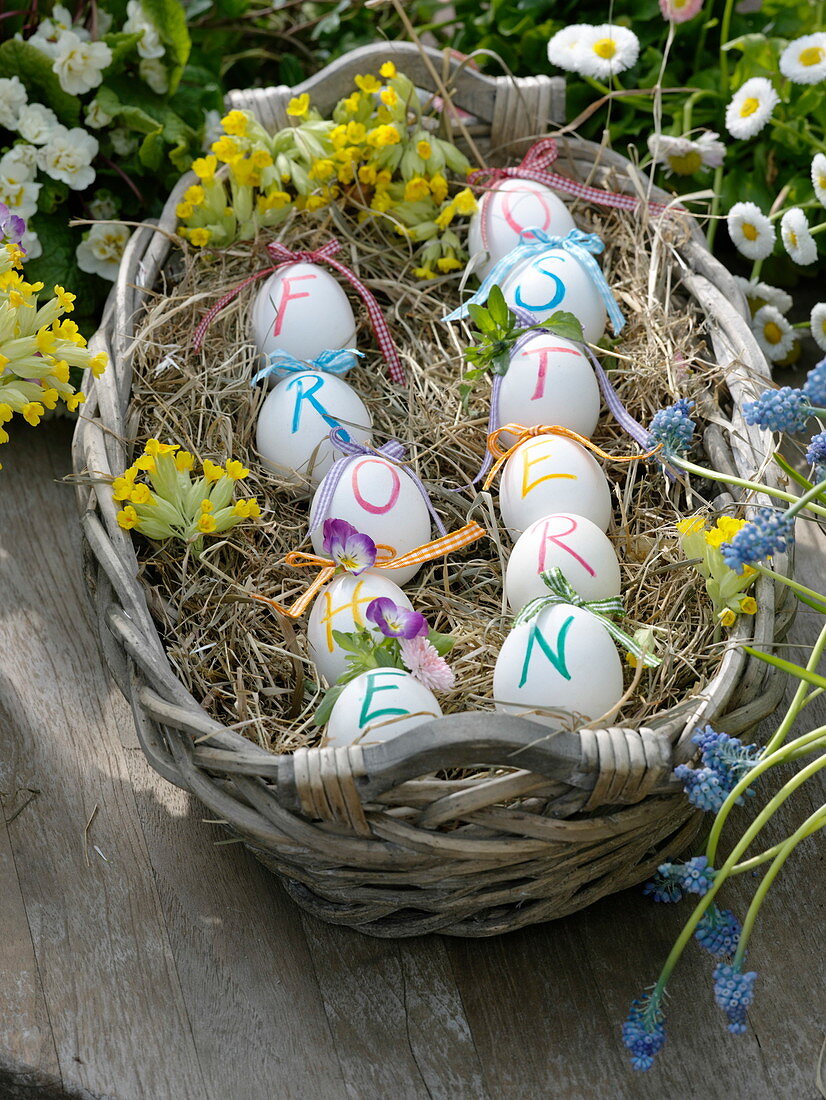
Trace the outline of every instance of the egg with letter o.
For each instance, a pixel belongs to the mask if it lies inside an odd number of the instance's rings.
[[[329,438],[330,431],[338,426],[344,428],[352,439],[364,444],[370,444],[372,420],[370,414],[358,394],[343,380],[335,376],[319,372],[308,371],[292,373],[277,383],[264,400],[258,416],[256,435],[256,448],[265,466],[293,484],[318,485],[340,454]]]
[[[413,611],[411,602],[402,590],[386,576],[366,571],[358,575],[346,573],[334,577],[315,599],[308,619],[306,632],[309,654],[321,674],[332,685],[347,669],[347,651],[340,647],[333,636],[333,630],[347,633],[366,628],[381,641],[381,633],[378,626],[366,619],[366,607],[375,599],[384,597],[392,600],[396,606]]]
[[[518,538],[507,563],[504,586],[510,608],[516,613],[531,600],[548,594],[548,589],[541,577],[542,572],[557,566],[571,587],[586,601],[601,600],[618,596],[621,588],[620,568],[613,544],[600,528],[583,516],[571,513],[554,513],[545,516],[531,524]]]
[[[327,727],[325,746],[341,747],[355,743],[367,744],[389,740],[443,715],[439,704],[432,692],[409,673],[396,667],[372,669],[356,677],[346,685],[333,706]]]
[[[528,312],[534,322],[541,322],[560,310],[572,313],[581,323],[585,342],[596,343],[604,333],[607,321],[606,308],[597,286],[586,268],[571,251],[561,248],[550,248],[517,265],[503,280],[502,290],[507,303],[512,309],[517,306]]]
[[[468,229],[468,248],[472,258],[486,250],[488,258],[475,264],[473,270],[480,279],[484,278],[496,263],[520,243],[520,234],[524,229],[537,228],[552,236],[565,236],[576,227],[569,210],[550,188],[535,181],[524,179],[505,179],[480,196],[477,210],[472,217]]]
[[[612,511],[610,490],[602,469],[590,453],[578,443],[558,435],[546,434],[529,438],[519,444],[504,464],[500,478],[499,503],[503,524],[515,538],[537,520],[554,512],[564,512],[582,515],[604,531],[609,525]]]
[[[573,715],[576,722],[598,720],[618,703],[623,693],[623,668],[618,652],[610,635],[597,616],[585,609],[565,603],[546,608],[530,620],[515,627],[506,638],[497,657],[493,680],[494,702],[499,711],[521,715],[543,725],[564,728],[570,725],[569,715]],[[563,711],[562,715],[536,712]]]

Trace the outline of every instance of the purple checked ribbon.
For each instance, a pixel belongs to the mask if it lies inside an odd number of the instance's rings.
[[[349,464],[353,459],[361,456],[374,457],[381,457],[396,465],[401,464],[406,456],[406,450],[398,440],[391,440],[377,448],[366,446],[352,439],[344,428],[338,427],[330,431],[329,438],[335,449],[344,454],[336,461],[321,482],[313,502],[310,518],[310,532],[314,531],[329,515],[333,497],[341,479]],[[424,485],[418,476],[409,468],[404,469],[419,491],[441,536],[447,534],[446,528],[434,508]]]

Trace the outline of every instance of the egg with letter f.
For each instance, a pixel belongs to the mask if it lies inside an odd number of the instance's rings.
[[[503,280],[502,290],[509,308],[517,307],[528,312],[534,322],[541,322],[560,310],[572,313],[582,324],[584,341],[595,344],[604,334],[607,321],[606,308],[597,286],[586,268],[571,251],[561,248],[550,248],[517,265]]]
[[[530,620],[514,627],[503,643],[494,668],[493,691],[496,709],[508,713],[521,715],[543,725],[564,728],[571,724],[569,716],[573,716],[574,722],[591,721],[607,713],[619,702],[623,693],[622,663],[613,640],[598,616],[585,609],[566,604],[559,604],[545,608]]]
[[[537,228],[552,236],[566,236],[576,225],[568,209],[549,187],[534,181],[525,179],[506,179],[483,193],[468,228],[468,248],[472,258],[486,251],[489,258],[475,264],[473,270],[480,279],[484,278],[495,264],[520,243],[520,234],[524,229]]]
[[[284,351],[302,361],[312,361],[323,351],[355,346],[356,330],[355,318],[347,296],[333,275],[318,265],[300,262],[282,266],[266,279],[253,302],[251,317],[251,338],[260,353],[261,368],[266,367],[269,355],[276,350]]]
[[[387,667],[372,669],[359,675],[346,685],[333,706],[327,727],[325,746],[341,747],[355,743],[366,744],[386,741],[443,715],[439,704],[432,692],[409,673],[401,669]]]

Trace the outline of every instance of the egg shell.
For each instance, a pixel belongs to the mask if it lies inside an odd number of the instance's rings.
[[[379,628],[365,618],[366,608],[372,600],[382,597],[390,598],[397,606],[412,610],[412,604],[403,591],[387,577],[368,572],[356,576],[346,573],[335,577],[319,594],[313,604],[307,623],[307,638],[309,654],[319,671],[331,685],[347,670],[347,651],[341,648],[332,636],[334,630],[346,633],[365,628],[378,637],[382,637]]]
[[[334,276],[318,265],[302,262],[283,266],[267,278],[253,302],[250,323],[252,340],[261,354],[261,367],[265,367],[270,353],[277,349],[284,351],[303,361],[312,360],[324,351],[355,346],[356,322],[348,297]]]
[[[378,668],[362,673],[347,684],[333,706],[327,728],[325,745],[337,747],[349,745],[357,741],[367,744],[389,740],[442,715],[440,706],[434,695],[408,672],[395,668]]]
[[[480,279],[484,278],[496,263],[520,243],[520,234],[525,229],[536,227],[553,236],[565,236],[576,227],[568,208],[548,187],[537,182],[523,179],[506,179],[480,197],[478,209],[471,219],[468,231],[468,246],[471,258],[487,251],[488,259],[476,261],[473,269]],[[485,230],[483,243],[483,224]]]
[[[403,467],[376,455],[354,458],[347,466],[334,492],[326,518],[344,519],[376,543],[391,548],[394,556],[398,557],[430,541],[431,519],[425,502],[415,483]],[[397,584],[403,585],[419,571],[420,565],[412,565],[400,569],[375,571],[386,575]],[[315,552],[322,553],[323,539],[323,522],[310,533]]]
[[[531,600],[548,594],[548,589],[539,574],[553,567],[558,567],[568,582],[580,596],[589,601],[611,598],[620,595],[621,582],[619,562],[611,541],[594,523],[582,516],[570,513],[555,513],[543,517],[530,525],[519,537],[508,560],[505,577],[505,592],[512,611],[517,612]]]
[[[494,669],[493,692],[497,709],[506,713],[521,714],[543,725],[564,728],[571,723],[565,719],[569,714],[586,721],[597,719],[614,707],[623,695],[623,669],[619,654],[610,635],[597,617],[587,610],[566,604],[546,608],[530,621],[514,628],[504,641]],[[564,715],[525,713],[533,709],[564,711]]]
[[[584,516],[604,531],[608,527],[612,512],[611,493],[603,471],[591,454],[579,444],[562,436],[540,435],[526,440],[516,448],[504,465],[500,479],[499,502],[503,523],[514,538],[539,519],[554,512],[566,512]]]
[[[512,309],[516,306],[526,310],[535,322],[540,322],[560,310],[570,312],[580,320],[585,342],[596,343],[604,334],[607,321],[607,312],[597,287],[588,271],[571,252],[561,248],[551,248],[518,265],[504,279],[501,287],[507,303]]]
[[[586,437],[591,437],[598,421],[600,409],[600,389],[590,361],[581,347],[572,341],[547,333],[538,332],[526,340],[511,358],[507,372],[502,378],[499,394],[497,426],[512,423],[527,427],[539,425],[558,425],[567,427]],[[508,433],[501,438],[504,445],[509,447],[514,440]]]
[[[372,417],[358,394],[342,379],[328,374],[308,371],[292,374],[277,383],[267,396],[260,409],[256,431],[256,448],[265,466],[292,483],[317,486],[342,453],[330,442],[329,435],[332,428],[343,426],[353,439],[366,445],[371,442]]]

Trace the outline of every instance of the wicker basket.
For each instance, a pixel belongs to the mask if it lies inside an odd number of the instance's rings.
[[[708,721],[731,733],[745,733],[777,706],[784,682],[731,644],[708,687],[641,729],[591,729],[539,739],[533,721],[491,713],[452,714],[380,745],[339,749],[300,749],[293,755],[272,755],[210,718],[175,675],[148,607],[130,535],[118,527],[108,482],[129,463],[131,370],[130,345],[136,319],[170,249],[169,235],[145,227],[133,235],[94,344],[109,354],[112,365],[99,380],[87,379],[88,400],[73,441],[88,579],[99,623],[102,646],[113,676],[132,705],[139,740],[150,763],[163,777],[193,793],[275,873],[295,900],[318,916],[378,936],[407,936],[433,931],[472,937],[491,935],[570,913],[649,876],[659,861],[686,848],[698,831],[698,819],[671,777],[673,766],[692,757],[691,734]],[[307,90],[322,109],[330,109],[358,72],[371,71],[389,56],[422,87],[435,89],[435,69],[454,83],[456,104],[474,114],[494,146],[517,150],[562,114],[563,82],[542,77],[516,81],[487,78],[431,52],[428,66],[413,47],[396,45],[358,49],[300,87],[230,93],[230,105],[250,109],[271,129],[289,123],[283,109],[290,95]],[[746,303],[727,271],[709,254],[698,226],[675,264],[675,276],[703,308],[716,361],[726,365],[732,415],[718,409],[703,438],[706,452],[715,467],[753,478],[765,462],[766,436],[744,423],[739,404],[769,372],[745,320]],[[581,140],[563,141],[562,171],[575,178],[633,193],[632,168],[625,159]],[[767,647],[783,637],[793,613],[793,602],[760,577],[757,616],[741,617],[732,640]],[[167,202],[159,228],[174,231],[176,201],[194,177],[186,177]],[[448,769],[469,769],[476,765],[510,770],[458,779],[441,778]]]

